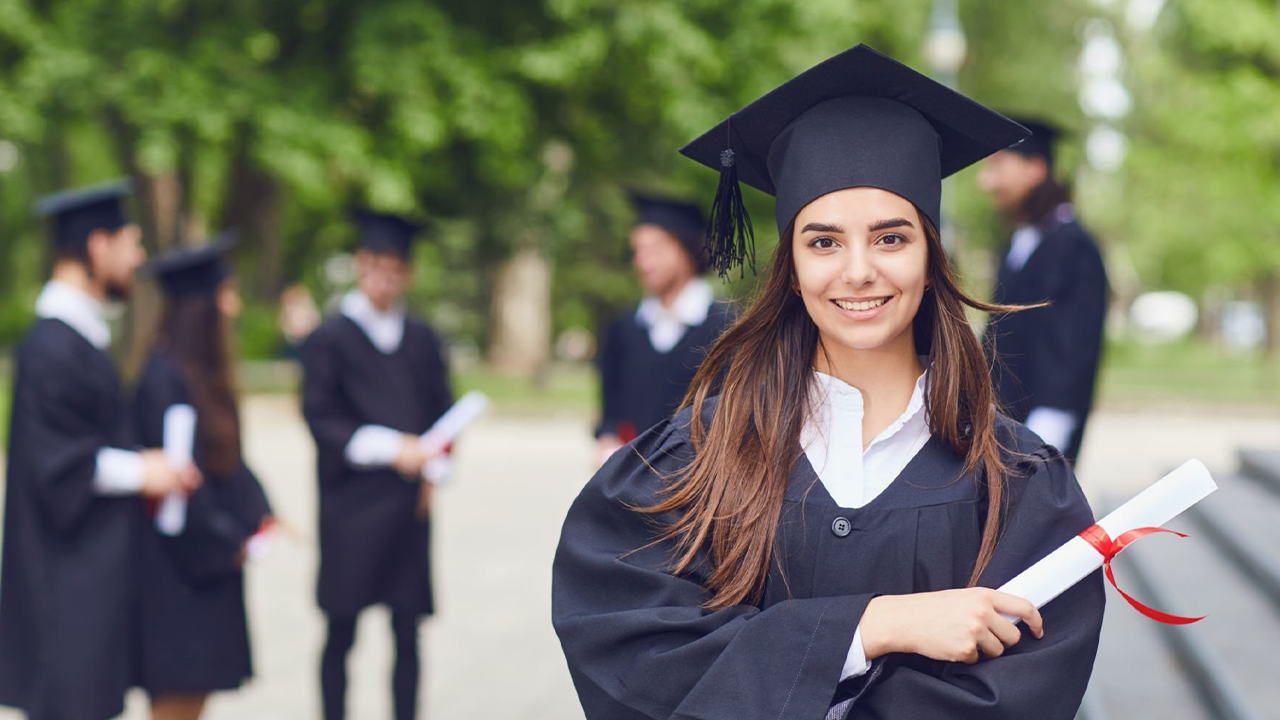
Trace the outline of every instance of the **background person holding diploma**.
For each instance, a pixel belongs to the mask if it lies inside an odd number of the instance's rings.
[[[553,618],[587,719],[694,718],[709,720],[936,718],[984,720],[1071,719],[1080,705],[1096,652],[1105,601],[1098,572],[1037,611],[1028,601],[993,590],[1094,522],[1090,509],[1063,455],[992,408],[993,391],[980,346],[963,309],[999,310],[962,294],[937,235],[942,178],[1024,137],[1022,127],[863,45],[816,66],[767,94],[684,148],[683,154],[722,172],[711,239],[713,261],[726,270],[748,255],[737,180],[774,195],[780,243],[754,303],[710,351],[694,382],[694,404],[636,439],[633,452],[615,454],[580,493],[565,522],[553,570]],[[1025,633],[1000,613],[1022,619]]]
[[[325,720],[344,718],[347,655],[354,641],[357,615],[375,603],[391,607],[396,653],[393,686],[397,720],[415,718],[419,670],[417,630],[421,619],[433,611],[429,545],[429,483],[422,483],[423,470],[432,460],[418,439],[453,403],[442,343],[427,324],[409,317],[400,301],[412,278],[409,261],[412,240],[420,228],[394,216],[359,211],[355,217],[360,230],[361,249],[356,253],[357,287],[342,299],[339,313],[326,319],[305,342],[302,354],[304,373],[303,410],[318,451],[320,562],[317,601],[328,617],[328,637],[320,666]]]
[[[193,458],[206,481],[188,499],[179,529],[162,532],[153,518],[143,519],[141,587],[141,686],[150,694],[153,720],[194,720],[201,715],[209,692],[235,689],[253,675],[242,569],[252,537],[267,528],[272,512],[262,487],[243,459],[230,327],[241,306],[237,285],[223,259],[231,244],[223,238],[200,248],[174,251],[153,261],[152,270],[163,290],[165,308],[157,339],[138,382],[135,411],[139,442],[148,447],[162,447],[175,442],[165,434],[179,429],[165,419],[184,408],[195,411]]]
[[[712,287],[701,278],[708,268],[703,242],[706,226],[705,216],[696,205],[639,195],[631,196],[639,216],[630,236],[633,264],[645,295],[639,306],[616,317],[606,329],[596,360],[601,379],[601,420],[596,429],[597,444],[596,465],[602,464],[615,450],[677,410],[707,350],[734,318],[728,306],[715,304]]]
[[[2,571],[0,575],[0,704],[23,709],[31,720],[105,720],[123,712],[125,691],[135,683],[137,596],[137,532],[144,518],[144,498],[159,499],[173,492],[194,490],[201,478],[193,466],[176,467],[158,450],[134,452],[127,407],[108,348],[112,336],[103,315],[103,303],[128,297],[133,287],[135,271],[145,259],[138,227],[127,221],[122,203],[128,186],[113,184],[47,197],[36,207],[50,220],[56,258],[52,276],[36,302],[37,319],[17,349],[8,454]]]

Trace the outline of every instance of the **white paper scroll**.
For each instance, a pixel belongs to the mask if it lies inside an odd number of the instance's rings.
[[[431,428],[420,437],[420,443],[424,450],[437,457],[423,468],[423,479],[433,483],[441,483],[450,475],[452,460],[442,453],[447,446],[458,438],[465,427],[479,418],[488,410],[489,402],[488,397],[478,391],[472,391],[467,393],[439,418]]]
[[[1160,527],[1216,490],[1217,486],[1206,467],[1199,460],[1190,460],[1103,518],[1096,523],[1113,539],[1130,530],[1142,527]],[[1103,565],[1103,555],[1078,535],[999,588],[1003,592],[1027,599],[1038,609]],[[1009,620],[1019,622],[1017,618],[1005,616]]]
[[[166,409],[163,420],[163,451],[167,460],[176,467],[184,467],[192,462],[195,437],[196,417],[195,409],[191,405],[177,404]],[[158,531],[166,536],[177,536],[185,529],[187,506],[187,497],[182,491],[176,491],[167,495],[161,503],[155,517],[155,524]]]

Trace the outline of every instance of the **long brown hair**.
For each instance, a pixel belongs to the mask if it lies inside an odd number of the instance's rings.
[[[682,404],[692,407],[692,440],[696,457],[686,469],[669,478],[659,504],[636,509],[647,514],[678,512],[678,517],[655,542],[674,541],[673,572],[682,573],[696,565],[704,547],[709,551],[711,597],[704,606],[712,610],[758,600],[768,573],[787,481],[801,454],[800,436],[808,408],[808,390],[820,334],[791,283],[795,272],[791,226],[784,234],[757,295],[740,319],[712,346]],[[1008,312],[1019,308],[987,304],[969,297],[958,286],[935,227],[921,214],[928,245],[927,277],[930,284],[912,325],[917,352],[927,353],[931,368],[925,404],[931,433],[964,459],[964,472],[985,480],[988,500],[982,543],[969,585],[974,585],[990,560],[999,537],[1007,471],[994,430],[994,394],[983,350],[965,315],[965,306],[987,312]],[[718,390],[719,401],[708,429],[703,421],[703,407]]]
[[[225,478],[237,470],[242,462],[240,426],[235,387],[229,323],[224,318],[218,306],[217,291],[193,293],[167,298],[166,307],[157,338],[157,347],[171,352],[180,367],[198,417],[196,451],[205,472],[216,479]]]

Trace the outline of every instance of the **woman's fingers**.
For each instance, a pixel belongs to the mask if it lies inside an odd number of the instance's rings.
[[[1038,638],[1043,637],[1043,622],[1039,610],[1030,602],[1022,598],[1004,593],[996,592],[993,596],[993,606],[996,612],[1021,618],[1032,632],[1034,636]]]
[[[1004,653],[1005,645],[992,631],[985,631],[978,639],[978,648],[984,656],[991,658],[998,657]]]
[[[1021,637],[1021,633],[1015,625],[997,614],[993,614],[993,618],[989,620],[988,625],[990,630],[999,640],[1006,647],[1010,647],[1018,643]]]

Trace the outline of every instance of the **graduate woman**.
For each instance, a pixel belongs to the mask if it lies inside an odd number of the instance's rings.
[[[391,685],[397,720],[414,719],[419,677],[418,626],[434,609],[430,568],[430,483],[422,481],[440,464],[423,450],[418,439],[453,403],[441,341],[427,324],[407,314],[401,300],[411,281],[411,245],[420,228],[395,216],[360,211],[355,218],[360,230],[360,249],[356,252],[357,286],[342,299],[338,313],[326,319],[305,342],[302,354],[304,372],[303,409],[318,451],[320,562],[317,599],[328,620],[328,636],[320,665],[325,720],[345,718],[346,658],[354,642],[358,613],[379,603],[391,609],[396,658]]]
[[[176,525],[146,517],[142,529],[140,684],[150,695],[153,720],[194,720],[201,715],[208,693],[236,689],[252,675],[242,567],[252,545],[251,538],[267,529],[272,512],[260,484],[243,459],[230,327],[240,308],[240,295],[223,257],[231,245],[225,237],[200,248],[174,251],[153,261],[152,270],[163,291],[165,305],[160,330],[138,383],[135,411],[139,442],[148,447],[163,447],[178,427],[165,422],[176,413],[194,412],[194,459],[206,482],[189,497]]]
[[[991,310],[960,293],[937,235],[942,178],[1023,137],[1022,127],[862,45],[822,63],[767,94],[685,148],[684,154],[723,173],[712,220],[713,259],[722,270],[750,253],[748,226],[737,190],[738,179],[775,196],[780,244],[755,302],[710,352],[693,385],[691,406],[614,455],[582,492],[567,516],[554,566],[553,619],[588,720],[658,718],[717,720],[860,718],[1072,718],[1080,704],[1096,652],[1105,596],[1097,573],[1038,611],[1026,601],[991,590],[1093,523],[1092,514],[1062,454],[998,413],[980,346],[965,318],[965,306]]]

